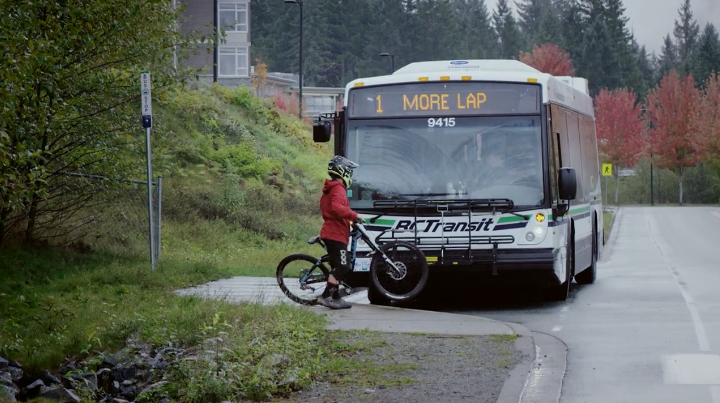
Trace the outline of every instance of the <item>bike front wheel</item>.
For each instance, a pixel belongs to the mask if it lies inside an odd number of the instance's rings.
[[[322,293],[326,287],[329,276],[329,271],[323,262],[313,256],[304,254],[293,254],[283,259],[279,264],[276,270],[276,278],[280,288],[286,296],[295,302],[304,305],[314,305],[317,299]]]
[[[387,243],[380,247],[385,256],[396,266],[398,270],[393,269],[386,261],[382,254],[377,253],[373,256],[370,266],[370,273],[373,286],[384,296],[393,301],[406,301],[417,297],[426,286],[429,275],[429,270],[424,253],[415,245],[405,242],[396,241]]]

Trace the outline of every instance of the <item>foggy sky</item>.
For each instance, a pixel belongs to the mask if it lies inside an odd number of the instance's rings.
[[[678,11],[684,0],[624,0],[625,16],[629,18],[628,26],[633,32],[640,45],[645,45],[648,53],[656,52],[659,56],[664,36],[669,33],[672,38],[672,32],[674,28],[674,20],[679,18]],[[691,0],[691,7],[694,17],[699,25],[701,34],[706,22],[712,22],[719,31],[720,29],[720,0]],[[491,15],[497,4],[497,0],[485,0]],[[515,9],[515,0],[509,0],[510,5]]]

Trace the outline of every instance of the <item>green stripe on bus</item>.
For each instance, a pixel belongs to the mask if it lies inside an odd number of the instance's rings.
[[[521,217],[513,216],[500,217],[497,223],[499,224],[516,222],[523,221],[525,221],[525,219]]]
[[[372,224],[376,225],[380,225],[393,226],[396,222],[396,220],[386,219],[378,219]]]
[[[583,206],[585,207],[580,207],[572,210],[568,213],[570,213],[570,215],[575,215],[590,211],[591,207],[589,206]],[[548,220],[553,220],[554,217],[551,213],[548,218]]]
[[[584,206],[586,207],[581,207],[570,211],[570,214],[573,215],[584,213],[590,211],[590,206]]]

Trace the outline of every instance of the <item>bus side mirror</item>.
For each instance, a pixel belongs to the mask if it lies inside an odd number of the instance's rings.
[[[321,121],[319,122],[315,122],[313,126],[313,138],[314,142],[323,143],[329,141],[331,137],[332,131],[331,123],[328,121]]]
[[[559,198],[562,200],[566,200],[568,201],[576,199],[577,191],[577,181],[576,172],[574,168],[565,167],[560,169],[558,181],[559,185]]]

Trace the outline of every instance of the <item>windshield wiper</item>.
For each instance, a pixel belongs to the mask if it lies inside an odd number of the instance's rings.
[[[530,217],[529,215],[524,215],[516,212],[510,211],[505,211],[503,212],[508,213],[516,216],[521,217],[526,221],[527,221],[531,218]]]

